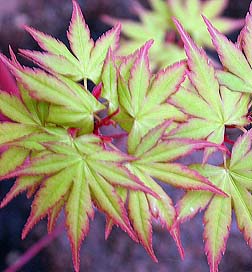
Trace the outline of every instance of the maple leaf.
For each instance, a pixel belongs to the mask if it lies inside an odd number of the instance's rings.
[[[128,150],[130,154],[133,154],[142,137],[151,129],[169,119],[172,119],[176,121],[186,119],[185,115],[175,107],[172,105],[167,103],[166,101],[172,94],[176,92],[184,78],[186,69],[185,62],[177,63],[159,72],[155,75],[152,74],[149,68],[149,62],[148,53],[153,41],[149,41],[133,54],[121,60],[121,63],[118,69],[118,78],[117,82],[111,80],[111,84],[117,84],[118,98],[114,98],[114,103],[119,105],[120,112],[114,118],[122,128],[129,132],[128,143]],[[104,96],[106,97],[111,96],[111,92],[104,90]]]
[[[55,142],[42,143],[47,150],[35,154],[24,162],[25,155],[27,155],[27,151],[19,152],[19,156],[15,160],[24,164],[16,168],[16,163],[10,165],[12,169],[1,169],[1,178],[18,177],[13,187],[1,203],[2,208],[17,195],[22,192],[36,187],[36,194],[32,206],[31,213],[23,230],[22,237],[23,239],[34,225],[45,216],[48,216],[48,228],[50,232],[54,226],[59,213],[64,207],[66,214],[66,226],[72,249],[74,266],[76,271],[79,271],[79,252],[82,241],[88,232],[89,218],[93,218],[94,211],[92,202],[135,240],[135,235],[129,222],[123,202],[120,197],[116,192],[115,187],[120,186],[124,188],[135,190],[142,190],[155,196],[157,196],[122,164],[134,158],[118,151],[110,150],[105,150],[99,137],[87,134],[73,139],[71,144]],[[16,150],[11,148],[0,160],[0,163],[7,163]]]
[[[176,18],[181,22],[185,29],[192,37],[195,42],[200,46],[212,48],[211,40],[208,34],[203,20],[201,16],[202,14],[209,18],[216,26],[221,32],[227,34],[240,28],[243,26],[244,20],[242,19],[234,19],[223,17],[221,15],[227,6],[229,1],[227,0],[222,1],[210,0],[205,1],[195,0],[180,0],[176,1],[172,0],[168,0],[168,5],[171,11],[172,16]],[[190,17],[190,20],[187,19]]]
[[[22,92],[23,96],[26,100],[27,105],[33,114],[37,112],[37,115],[42,123],[53,123],[59,125],[73,127],[83,127],[82,133],[89,133],[93,131],[94,127],[94,113],[103,110],[105,107],[87,90],[77,83],[64,77],[51,75],[40,69],[33,69],[21,66],[1,55],[0,57],[7,65],[20,84],[23,90]]]
[[[188,77],[190,82],[181,87],[177,93],[171,97],[170,101],[191,117],[188,120],[176,129],[175,129],[173,137],[177,138],[177,137],[197,139],[206,139],[217,144],[223,144],[225,128],[227,126],[238,126],[242,127],[248,124],[247,114],[249,106],[250,99],[249,95],[236,92],[233,92],[226,87],[219,84],[214,67],[210,60],[207,56],[203,49],[201,49],[194,43],[189,35],[185,31],[179,22],[174,20],[185,46],[185,50],[188,58]]]
[[[184,50],[172,42],[166,42],[167,31],[172,30],[172,16],[166,2],[162,0],[149,0],[152,10],[148,10],[143,7],[137,2],[133,2],[133,9],[141,21],[137,22],[130,20],[120,19],[120,20],[107,16],[103,16],[103,20],[110,25],[114,25],[120,22],[122,26],[122,32],[126,39],[122,39],[118,51],[118,55],[123,56],[130,54],[136,50],[149,40],[153,39],[155,42],[150,51],[150,58],[153,70],[165,67],[185,58]],[[162,52],[162,55],[159,53]]]
[[[151,10],[146,9],[136,2],[133,6],[134,10],[140,21],[134,22],[136,21],[121,19],[120,20],[106,16],[103,17],[104,21],[111,25],[113,25],[120,21],[122,25],[122,32],[126,38],[122,42],[118,51],[118,55],[127,55],[141,46],[141,45],[152,38],[156,42],[150,51],[150,59],[153,67],[153,69],[165,67],[185,58],[184,52],[176,41],[176,30],[172,21],[173,17],[177,18],[183,25],[185,29],[192,37],[197,44],[204,47],[212,48],[212,44],[201,16],[202,13],[209,18],[217,27],[221,32],[227,34],[242,27],[244,21],[223,17],[221,15],[228,4],[228,0],[222,1],[210,0],[206,1],[196,0],[170,0],[166,1],[160,0],[149,0]]]
[[[162,140],[167,128],[172,122],[167,121],[148,132],[141,140],[133,155],[137,158],[127,164],[127,168],[136,176],[148,187],[160,197],[156,198],[144,192],[136,191],[128,191],[128,203],[129,217],[140,241],[155,262],[157,260],[152,247],[152,219],[154,218],[160,222],[162,226],[168,229],[177,243],[182,259],[184,254],[183,249],[180,243],[180,239],[178,229],[172,228],[176,217],[176,212],[172,200],[154,179],[154,178],[176,187],[188,190],[201,190],[210,191],[219,194],[223,194],[220,190],[201,175],[185,166],[175,162],[174,161],[183,156],[187,155],[195,150],[202,149],[213,144],[201,141],[195,141],[183,139],[166,140]],[[111,228],[111,223],[112,219],[108,224],[107,228]],[[126,202],[127,197],[123,196]]]
[[[252,71],[251,66],[252,60],[251,49],[252,25],[252,4],[250,10],[246,16],[245,25],[241,32],[236,44],[234,44],[230,41],[213,26],[208,19],[204,17],[204,19],[216,50],[217,51],[221,62],[225,69],[225,71],[220,71],[218,74],[218,78],[221,84],[222,84],[234,91],[242,92],[251,93],[252,83],[251,79]]]
[[[229,196],[224,198],[218,195],[214,195],[209,192],[187,192],[184,196],[177,204],[178,222],[181,223],[193,217],[199,211],[206,208],[204,216],[204,230],[205,250],[210,268],[210,272],[217,272],[219,264],[226,248],[226,244],[230,230],[232,215],[232,209],[233,207],[238,227],[244,235],[244,238],[250,247],[252,247],[252,237],[251,233],[252,223],[252,210],[251,203],[252,199],[251,194],[252,187],[251,162],[252,154],[251,147],[252,139],[250,130],[238,138],[233,147],[230,160],[227,160],[225,165],[219,166],[207,165],[195,165],[191,167],[202,175],[208,178],[211,182],[217,186]]]
[[[43,52],[24,50],[20,50],[21,54],[30,59],[40,66],[49,71],[54,73],[63,75],[75,81],[84,80],[86,89],[87,88],[86,79],[92,80],[94,83],[99,84],[100,80],[103,63],[109,48],[115,49],[118,43],[120,31],[120,24],[116,25],[114,28],[107,32],[95,42],[93,40],[90,36],[90,32],[88,27],[86,24],[80,8],[77,2],[73,0],[73,10],[72,17],[67,35],[73,55],[69,50],[61,41],[34,29],[30,27],[26,27],[26,29],[38,43],[41,48],[47,52]]]

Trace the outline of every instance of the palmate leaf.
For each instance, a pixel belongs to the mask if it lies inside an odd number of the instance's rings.
[[[73,10],[72,17],[67,35],[73,55],[62,42],[50,36],[29,27],[26,27],[26,29],[38,43],[41,48],[47,52],[42,53],[37,51],[21,50],[21,54],[28,58],[48,71],[68,77],[75,81],[85,80],[90,79],[97,85],[101,80],[101,73],[104,61],[110,47],[113,51],[117,47],[120,31],[120,26],[119,24],[112,29],[108,31],[95,42],[93,40],[90,36],[90,32],[88,27],[86,24],[80,8],[77,2],[73,0]]]
[[[226,166],[196,165],[190,167],[206,177],[229,196],[224,198],[209,192],[187,192],[177,205],[178,218],[178,222],[183,222],[192,217],[199,211],[207,207],[204,217],[205,228],[204,230],[205,250],[210,268],[210,272],[217,272],[222,255],[224,254],[231,224],[232,208],[234,209],[239,229],[243,232],[244,238],[250,247],[252,247],[252,237],[251,235],[252,221],[251,191],[252,187],[251,162],[252,155],[251,146],[251,130],[242,136],[240,136],[234,145],[232,151],[231,159],[226,162]]]
[[[23,91],[25,97],[25,91],[29,93],[29,98],[26,94],[26,102],[32,112],[37,112],[37,115],[42,122],[47,122],[72,127],[82,127],[86,127],[85,133],[89,133],[93,131],[93,117],[94,113],[105,108],[102,104],[95,99],[95,97],[79,84],[58,75],[57,77],[49,74],[39,69],[24,68],[7,59],[3,56],[0,57],[8,66],[19,82],[24,86]],[[11,106],[9,102],[8,108],[6,107],[7,99],[5,98],[6,102],[2,111],[6,111],[17,104],[18,100],[14,98],[8,100],[13,104]],[[14,118],[11,114],[10,118],[27,123],[27,120],[23,120],[18,116]],[[38,104],[33,101],[30,97],[38,101]],[[24,109],[22,113],[24,116]]]
[[[222,71],[218,74],[218,78],[221,84],[222,84],[234,91],[249,93],[251,93],[252,85],[251,77],[252,73],[251,64],[252,64],[251,47],[252,25],[252,6],[250,6],[250,11],[246,17],[245,25],[240,34],[237,44],[234,44],[230,41],[222,34],[205,18],[204,19],[216,50],[218,53],[220,60],[226,71]]]
[[[155,42],[150,51],[150,58],[153,69],[165,67],[185,58],[184,51],[176,43],[175,37],[176,35],[172,18],[176,18],[182,23],[186,30],[193,38],[198,45],[212,48],[211,40],[208,34],[201,15],[203,14],[211,20],[221,32],[227,34],[242,27],[243,23],[243,20],[237,20],[225,17],[221,17],[221,15],[228,4],[228,0],[223,1],[209,0],[205,1],[197,0],[180,0],[176,1],[172,0],[165,1],[161,0],[149,0],[151,8],[151,10],[145,8],[138,4],[133,5],[135,13],[139,18],[137,22],[130,20],[120,19],[120,20],[106,16],[104,16],[104,21],[111,25],[115,25],[119,20],[122,24],[122,33],[127,38],[123,40],[118,52],[119,55],[127,55],[138,48],[148,40],[153,39]]]
[[[120,110],[120,112],[115,119],[123,129],[129,132],[128,143],[128,150],[130,154],[133,154],[142,137],[152,128],[162,123],[166,120],[171,119],[178,121],[185,120],[185,115],[172,105],[167,103],[166,100],[174,93],[175,93],[184,79],[186,67],[184,62],[177,63],[159,72],[155,75],[152,74],[149,68],[149,62],[148,53],[150,46],[151,48],[152,41],[150,41],[133,54],[122,60],[122,62],[119,68],[118,89],[118,95]]]
[[[249,123],[246,117],[248,110],[250,98],[247,94],[236,93],[231,91],[225,87],[219,85],[214,68],[203,49],[198,48],[187,33],[185,31],[178,21],[174,20],[185,46],[185,50],[188,57],[188,63],[189,71],[188,76],[191,83],[186,86],[182,86],[180,90],[171,98],[171,102],[181,109],[190,116],[189,120],[180,126],[172,137],[177,137],[197,139],[206,139],[209,141],[219,144],[223,143],[224,137],[225,126],[243,126]]]
[[[208,47],[212,48],[211,40],[208,34],[202,18],[201,16],[202,14],[208,17],[216,26],[221,32],[227,34],[242,27],[243,25],[243,20],[237,20],[225,17],[221,17],[221,15],[228,4],[228,0],[221,1],[211,0],[204,1],[196,0],[177,0],[179,1],[168,0],[168,5],[171,11],[172,16],[178,19],[183,25],[185,29],[192,37],[195,42],[200,46]],[[187,19],[190,17],[190,20]]]
[[[148,10],[140,5],[139,3],[133,3],[133,9],[141,21],[137,22],[130,20],[112,18],[108,16],[103,16],[104,21],[110,25],[114,25],[119,22],[122,24],[122,33],[126,39],[123,39],[117,52],[121,56],[126,56],[136,50],[149,40],[153,39],[155,42],[150,51],[151,68],[154,70],[158,68],[163,68],[185,58],[185,54],[182,48],[171,42],[166,42],[166,38],[167,32],[173,28],[172,19],[172,15],[166,2],[162,0],[149,0],[152,10]]]
[[[23,230],[22,237],[23,239],[37,222],[48,215],[48,230],[52,231],[60,211],[64,208],[66,213],[66,223],[68,235],[71,242],[75,271],[79,271],[79,252],[82,241],[88,232],[89,226],[89,218],[93,218],[94,212],[93,203],[136,241],[135,234],[130,224],[123,201],[115,189],[117,186],[138,191],[142,191],[153,196],[157,197],[157,194],[123,165],[135,158],[114,150],[106,150],[103,145],[99,137],[87,134],[72,139],[68,142],[51,141],[46,143],[42,142],[43,150],[37,149],[36,153],[30,155],[28,160],[24,161],[30,151],[24,149],[12,147],[4,153],[0,159],[0,163],[7,163],[14,152],[20,152],[11,168],[1,169],[1,179],[13,177],[18,177],[17,181],[1,203],[1,207],[5,206],[11,200],[20,193],[26,190],[32,193],[36,193],[32,206],[31,213]]]
[[[224,194],[218,188],[201,175],[194,171],[173,161],[194,151],[195,150],[204,148],[208,146],[213,146],[211,143],[180,139],[176,139],[167,141],[162,139],[167,128],[172,122],[166,122],[154,128],[146,134],[138,145],[133,155],[137,158],[127,164],[128,169],[144,183],[148,187],[160,197],[156,198],[143,192],[128,192],[128,198],[129,216],[139,240],[153,259],[157,261],[152,248],[152,226],[151,221],[154,218],[160,221],[162,226],[168,229],[178,245],[181,256],[183,257],[183,250],[180,244],[180,238],[176,228],[172,228],[176,217],[176,213],[171,199],[162,188],[154,179],[154,178],[176,187],[188,190],[201,190],[213,192],[219,194]]]

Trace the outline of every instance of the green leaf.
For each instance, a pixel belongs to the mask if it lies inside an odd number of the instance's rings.
[[[128,150],[130,154],[134,153],[142,137],[144,137],[149,130],[161,124],[168,119],[172,119],[181,121],[186,118],[184,114],[179,111],[172,105],[166,102],[169,97],[178,90],[179,86],[183,82],[186,68],[184,62],[178,63],[158,73],[153,77],[149,69],[148,51],[152,43],[153,42],[149,41],[137,51],[133,54],[124,59],[119,68],[118,91],[119,102],[121,111],[116,117],[116,121],[125,129],[129,132],[128,143]],[[125,122],[127,119],[127,127]]]
[[[151,61],[152,67],[154,70],[165,67],[185,58],[184,51],[175,43],[175,28],[171,18],[176,18],[181,21],[185,28],[190,34],[199,46],[208,47],[212,48],[211,40],[204,25],[203,19],[201,17],[202,13],[206,16],[224,33],[230,33],[242,27],[243,20],[236,20],[232,18],[221,17],[221,14],[229,2],[227,0],[223,1],[209,0],[205,1],[195,0],[179,0],[175,1],[171,0],[166,1],[160,0],[149,0],[149,3],[152,9],[147,9],[138,3],[133,5],[134,13],[140,18],[137,22],[130,20],[120,19],[122,26],[122,33],[126,37],[123,41],[119,49],[119,55],[127,55],[141,46],[142,44],[151,39],[155,41],[154,45],[150,51]],[[111,25],[114,25],[120,20],[104,16],[104,21]]]
[[[73,1],[73,10],[72,17],[67,35],[69,40],[72,51],[78,59],[80,63],[82,69],[81,70],[83,74],[87,71],[87,65],[90,59],[90,54],[94,44],[93,40],[90,37],[90,32],[88,27],[86,24],[80,8],[76,1]]]
[[[67,167],[63,169],[54,175],[50,176],[44,181],[43,185],[36,195],[33,203],[31,213],[23,230],[22,234],[22,238],[25,238],[28,233],[35,224],[45,216],[49,211],[49,209],[53,207],[69,190],[73,180],[73,176],[76,170],[76,164],[71,167]]]
[[[15,96],[11,96],[10,94],[4,92],[0,92],[0,111],[6,116],[12,120],[21,123],[29,125],[33,125],[36,124],[31,115],[25,107],[21,100]]]
[[[54,38],[49,35],[43,33],[30,27],[27,27],[26,25],[25,29],[38,43],[41,48],[46,51],[52,54],[57,56],[61,56],[65,57],[68,61],[76,65],[78,62],[77,60],[71,53],[65,45],[65,44],[60,41],[59,40]]]
[[[102,36],[94,43],[93,39],[90,36],[90,32],[88,26],[87,26],[80,7],[76,1],[73,1],[73,9],[71,21],[67,35],[73,55],[62,42],[50,36],[26,26],[26,29],[38,43],[41,48],[46,51],[45,53],[33,52],[26,50],[21,50],[21,53],[26,57],[30,59],[40,66],[52,73],[63,75],[77,82],[81,80],[87,81],[87,79],[91,80],[96,84],[100,83],[103,64],[109,49],[115,50],[118,43],[121,25],[116,26]]]
[[[193,88],[189,85],[181,88],[171,99],[172,102],[184,112],[191,116],[188,121],[181,125],[178,129],[174,131],[174,138],[183,137],[194,139],[206,139],[214,143],[221,144],[224,139],[224,134],[225,126],[229,125],[244,126],[249,122],[246,117],[249,104],[249,96],[237,94],[224,87],[219,85],[214,68],[204,51],[196,46],[196,45],[177,20],[175,22],[185,46],[185,50],[188,57],[188,61],[189,71],[188,76],[193,86]]]
[[[91,52],[90,60],[88,70],[88,75],[91,80],[97,84],[101,79],[101,74],[104,63],[104,61],[109,50],[109,49],[114,50],[118,47],[119,37],[121,29],[121,25],[117,24],[115,27],[108,31],[104,34],[95,42],[95,46],[93,48]]]
[[[106,212],[113,220],[117,224],[130,235],[134,237],[134,234],[129,223],[124,206],[122,201],[116,193],[112,186],[101,176],[91,171],[86,167],[86,175],[90,185],[90,189],[94,200],[99,209]]]
[[[211,271],[218,271],[218,266],[225,251],[231,224],[232,208],[233,206],[239,229],[243,232],[245,241],[252,247],[251,241],[252,215],[251,202],[252,204],[251,192],[252,176],[250,175],[251,171],[251,160],[252,156],[251,145],[251,130],[239,138],[233,146],[231,157],[224,166],[200,165],[196,165],[191,168],[196,170],[202,175],[206,177],[228,195],[228,197],[222,197],[218,195],[211,195],[211,193],[201,192],[197,192],[187,193],[179,203],[177,208],[178,216],[178,221],[182,222],[189,218],[193,217],[197,212],[203,209],[208,205],[207,209],[204,216],[205,228],[204,232],[205,250],[207,256]],[[244,167],[241,166],[244,162]]]
[[[227,5],[227,1],[222,1],[208,0],[203,2],[196,0],[183,0],[175,1],[169,0],[168,3],[173,17],[178,19],[184,26],[185,30],[190,34],[195,42],[200,46],[212,48],[211,41],[204,24],[203,20],[201,16],[202,14],[208,17],[214,24],[220,22],[218,21],[223,21],[223,25],[225,22],[225,28],[220,29],[227,34],[242,27],[243,23],[243,20],[236,20],[229,18],[224,18],[220,16],[223,10]],[[190,20],[187,19],[190,17]]]
[[[31,161],[31,163],[16,172],[15,172],[11,175],[33,175],[50,174],[54,173],[72,165],[76,164],[81,159],[77,156],[72,156],[60,154],[50,154],[43,156],[40,158],[36,158]]]
[[[157,262],[157,259],[154,253],[152,246],[152,235],[151,216],[147,199],[145,194],[140,192],[130,192],[129,197],[129,216],[132,222],[133,227],[137,234],[140,241],[144,246],[146,250],[152,257],[155,262]]]
[[[204,19],[206,24],[209,32],[212,38],[214,46],[217,51],[221,61],[224,67],[238,78],[238,82],[242,80],[248,84],[250,87],[252,83],[251,78],[252,73],[250,65],[247,60],[247,57],[243,53],[238,47],[238,46],[234,44],[230,41],[215,28],[213,26],[205,17]],[[244,36],[248,36],[250,33],[246,32],[247,26],[245,26],[244,30],[247,35],[242,35],[242,41],[244,50],[248,46],[243,39]],[[250,93],[248,86],[245,90],[241,89],[240,91],[243,92],[247,91]],[[234,81],[234,87],[237,83],[237,80]],[[248,25],[250,19],[248,19],[246,23]],[[229,84],[232,86],[233,84]],[[248,52],[247,48],[246,51]]]
[[[115,63],[115,58],[111,49],[109,49],[105,60],[102,72],[102,80],[103,84],[101,96],[107,100],[109,104],[108,109],[109,109],[109,113],[116,111],[119,106],[118,102],[117,85],[117,73]]]
[[[84,238],[87,234],[89,229],[89,217],[93,217],[94,212],[92,205],[88,182],[88,176],[85,176],[83,169],[84,165],[80,162],[77,167],[76,172],[74,177],[74,181],[66,204],[66,222],[68,233],[69,238],[71,243],[73,259],[74,266],[77,272],[79,265],[79,253],[81,244]]]
[[[34,126],[27,125],[14,123],[6,122],[2,122],[0,125],[0,142],[1,146],[3,144],[9,143],[12,141],[19,139],[23,137],[31,134],[39,130]]]
[[[5,151],[1,154],[0,161],[0,175],[1,177],[4,176],[13,171],[18,167],[23,164],[25,160],[28,156],[29,154],[29,150],[22,148],[17,147],[13,146],[15,147],[10,147]]]
[[[59,55],[55,55],[51,53],[47,53],[43,52],[26,50],[19,50],[22,55],[31,60],[38,65],[45,69],[47,69],[54,73],[63,75],[72,79],[76,81],[78,81],[83,78],[82,77],[82,73],[80,69],[76,63],[69,61],[65,56]]]
[[[214,186],[206,179],[201,175],[200,175],[195,171],[191,170],[185,166],[179,164],[173,163],[152,163],[147,165],[137,165],[137,167],[143,171],[151,176],[171,185],[177,187],[189,190],[207,190],[212,191],[216,193],[222,194],[220,190],[215,186]]]

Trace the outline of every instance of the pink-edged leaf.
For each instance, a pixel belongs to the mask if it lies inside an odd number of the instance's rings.
[[[80,8],[80,7],[77,2],[73,0],[73,10],[72,17],[67,35],[70,42],[70,45],[73,52],[80,62],[81,63],[81,67],[83,74],[86,74],[86,72],[88,68],[88,63],[90,58],[90,54],[94,44],[93,40],[90,37],[90,32],[88,27],[86,24]]]
[[[142,155],[140,159],[141,163],[164,162],[170,162],[178,159],[184,156],[188,155],[194,151],[210,147],[216,148],[224,152],[226,151],[226,149],[216,144],[210,142],[197,140],[183,139],[164,139],[164,140]]]
[[[24,163],[27,158],[29,154],[29,150],[23,148],[12,146],[14,147],[10,147],[5,151],[1,154],[0,161],[0,175],[1,177],[5,176],[14,171],[20,166]]]
[[[102,35],[96,42],[94,47],[91,52],[90,60],[88,68],[88,74],[89,78],[93,80],[94,83],[98,84],[101,79],[101,74],[104,63],[104,61],[109,50],[109,47],[111,50],[115,50],[118,46],[121,28],[121,24],[117,24],[116,26]]]
[[[176,213],[171,199],[157,183],[150,176],[133,164],[132,164],[127,167],[130,169],[131,173],[132,172],[143,182],[155,192],[158,196],[157,198],[154,197],[150,195],[146,195],[149,205],[149,209],[153,217],[159,221],[163,227],[168,228],[166,229],[171,230],[171,226],[173,225],[175,218]]]
[[[204,222],[205,226],[204,230],[205,250],[210,268],[210,272],[218,272],[218,266],[225,251],[226,247],[226,243],[229,235],[231,224],[231,218],[232,212],[231,199],[230,197],[224,198],[220,196],[215,196],[210,203],[204,215]]]
[[[243,187],[241,183],[237,182],[235,182],[231,188],[231,192],[233,200],[233,205],[236,216],[237,224],[244,236],[244,238],[248,245],[252,248],[252,236],[251,232],[252,224],[252,205],[251,207],[252,199],[251,192],[250,192],[245,188]],[[251,178],[250,181],[251,183]]]
[[[204,17],[205,22],[207,26],[209,32],[212,38],[213,42],[213,43],[219,55],[221,61],[224,67],[228,69],[229,71],[248,82],[251,82],[251,77],[252,73],[251,68],[247,61],[245,57],[235,44],[234,44],[230,41],[222,34]]]
[[[176,205],[176,210],[178,215],[176,221],[180,223],[182,223],[192,218],[199,212],[206,208],[207,205],[213,196],[212,193],[202,191],[202,192],[187,191],[185,194],[179,201]]]
[[[142,181],[156,193],[160,197],[156,198],[150,195],[146,195],[148,202],[149,207],[149,212],[152,216],[154,218],[160,222],[161,226],[169,230],[176,243],[178,247],[179,252],[183,260],[184,254],[180,239],[179,232],[178,228],[173,227],[175,220],[176,212],[171,199],[159,185],[147,174],[143,171],[137,167],[137,165],[132,164],[127,166],[130,170],[132,172]],[[139,223],[139,218],[136,213],[136,219],[133,214],[131,214],[132,219]],[[149,243],[147,250],[151,255],[153,252],[152,248]],[[143,231],[139,234],[144,235]],[[149,225],[149,231],[151,229]]]
[[[82,162],[80,163],[77,168],[75,173],[74,180],[66,205],[65,209],[66,213],[66,223],[68,235],[71,243],[72,252],[73,260],[75,271],[79,271],[79,264],[80,262],[79,253],[82,241],[87,234],[89,230],[89,217],[93,217],[94,211],[92,205],[90,194],[89,190],[88,179],[85,175]]]
[[[150,87],[146,100],[143,106],[144,107],[143,111],[147,112],[154,106],[165,102],[169,96],[170,96],[177,91],[180,85],[184,80],[185,73],[186,71],[186,63],[182,61],[177,63],[176,63],[164,69],[159,71],[155,76]]]
[[[214,108],[221,118],[221,109],[222,103],[219,94],[219,85],[217,79],[215,75],[214,68],[204,51],[196,46],[196,45],[190,37],[185,31],[180,23],[176,20],[174,20],[181,37],[184,43],[185,49],[188,59],[188,64],[190,71],[189,76],[188,74],[190,80],[201,96],[210,106]]]
[[[68,60],[74,64],[78,64],[78,62],[77,60],[71,53],[65,45],[65,44],[58,40],[54,38],[49,35],[43,33],[31,27],[26,26],[25,29],[37,42],[42,49],[52,54],[65,57]]]
[[[55,55],[51,53],[47,53],[36,51],[24,50],[20,49],[19,51],[22,55],[23,56],[31,60],[38,65],[45,69],[49,70],[49,71],[57,74],[58,73],[65,76],[69,77],[76,81],[78,81],[82,78],[82,74],[79,68],[76,64],[71,62],[63,56],[61,55]]]
[[[177,246],[181,259],[184,260],[185,255],[184,250],[181,239],[180,234],[180,230],[178,226],[174,225],[170,232]]]
[[[241,44],[242,50],[243,50],[248,62],[249,62],[250,66],[252,66],[252,54],[251,50],[252,40],[252,11],[248,12],[246,16],[245,25],[241,32]]]
[[[55,77],[50,75],[39,69],[34,70],[29,68],[26,68],[21,70],[10,63],[9,64],[10,68],[16,77],[25,87],[29,92],[31,96],[39,100],[66,106],[75,109],[80,109],[80,100],[76,94],[71,90],[62,82]]]
[[[146,250],[150,255],[155,262],[157,262],[157,259],[153,250],[152,245],[152,235],[151,214],[149,208],[148,201],[145,194],[141,192],[133,192],[133,191],[129,193],[129,216],[135,231],[136,232],[140,242],[141,242]]]
[[[148,193],[152,195],[157,196],[153,191],[146,186],[124,166],[117,163],[107,162],[92,161],[88,161],[89,166],[96,172],[100,174],[103,177],[110,183],[117,186],[120,186],[134,190],[139,190]]]
[[[102,81],[103,83],[101,96],[107,100],[109,104],[109,113],[111,113],[117,109],[119,107],[117,90],[118,86],[117,81],[117,72],[115,64],[115,57],[111,49],[109,49],[105,60],[102,72]]]
[[[31,213],[23,230],[22,235],[22,239],[24,239],[28,233],[33,227],[37,222],[47,215],[50,210],[69,190],[72,184],[73,180],[73,176],[76,170],[76,163],[75,166],[68,167],[60,171],[56,174],[49,177],[44,181],[40,189],[36,195],[32,205]]]
[[[234,145],[232,151],[232,156],[230,162],[230,168],[234,169],[236,165],[240,163],[247,154],[248,156],[248,154],[251,149],[252,136],[251,135],[252,131],[250,129],[250,131],[245,134],[244,134],[241,136],[239,136]]]
[[[189,35],[185,31],[180,23],[176,19],[174,21],[184,43],[185,50],[188,57],[188,63],[189,69],[188,76],[193,87],[189,84],[180,88],[180,89],[169,101],[179,108],[185,113],[189,114],[191,118],[190,118],[175,130],[172,137],[198,139],[206,139],[211,142],[218,144],[222,144],[224,140],[225,125],[245,126],[248,122],[246,115],[248,110],[249,96],[234,93],[225,87],[220,85],[213,65],[202,48],[197,47]],[[207,155],[211,154],[211,150],[206,151]],[[237,112],[236,108],[240,108]]]
[[[36,125],[36,122],[26,108],[20,99],[7,93],[2,92],[1,94],[0,92],[0,111],[6,116],[12,120],[16,122],[17,122],[29,125]]]
[[[201,175],[197,172],[187,167],[177,163],[152,163],[150,164],[137,164],[137,167],[143,171],[151,176],[169,184],[176,187],[182,188],[188,190],[204,190],[219,194],[219,195],[226,196],[226,194],[221,190],[213,184],[206,178]]]
[[[7,58],[0,54],[0,57],[8,66],[15,76],[24,86],[29,92],[32,97],[37,99],[59,105],[65,106],[68,110],[71,109],[75,111],[80,112],[91,115],[95,111],[99,111],[105,107],[100,103],[86,90],[78,84],[70,80],[65,77],[58,75],[57,77],[50,75],[39,69],[21,68],[10,62]]]
[[[26,136],[30,135],[35,132],[38,132],[38,128],[34,126],[27,125],[15,123],[6,122],[2,122],[0,125],[0,145],[4,144],[9,143],[12,141],[17,140],[25,136]]]
[[[114,189],[101,175],[97,174],[86,167],[85,169],[86,171],[85,175],[89,183],[90,191],[91,191],[92,199],[95,203],[99,209],[106,213],[109,217],[113,219],[113,222],[121,227],[125,231],[129,234],[129,236],[136,240],[134,232],[131,227],[128,219],[124,204],[121,199],[116,193]]]
[[[53,207],[49,210],[48,215],[47,230],[49,234],[53,232],[54,229],[58,218],[67,200],[68,196],[68,194],[67,194],[61,198]]]
[[[203,165],[195,165],[191,167],[196,170],[225,192],[227,197],[223,197],[218,195],[213,195],[212,198],[204,192],[204,195],[197,195],[199,192],[189,193],[186,194],[185,199],[181,200],[177,210],[179,211],[178,219],[181,222],[195,215],[195,211],[203,209],[209,200],[210,200],[208,207],[204,216],[205,227],[204,231],[205,249],[211,272],[218,272],[218,266],[225,251],[227,239],[228,239],[231,223],[232,209],[233,207],[236,216],[239,229],[243,232],[245,240],[251,248],[252,244],[252,238],[251,234],[252,222],[252,211],[251,207],[252,199],[250,190],[248,184],[251,184],[252,177],[249,173],[251,170],[251,159],[251,132],[249,131],[239,138],[233,148],[231,156],[231,162],[234,155],[234,163],[230,164],[230,160],[226,160],[226,165],[222,166]],[[238,160],[244,161],[244,168],[241,168],[238,175],[236,167]],[[194,209],[190,213],[190,206]],[[239,154],[239,149],[241,152],[241,157]]]
[[[100,150],[102,151],[98,151],[93,154],[90,154],[89,159],[94,160],[94,161],[97,160],[107,162],[105,161],[114,162],[128,162],[136,159],[135,158],[135,157],[124,153],[118,150]]]
[[[15,171],[6,176],[10,177],[14,177],[18,175],[35,175],[52,174],[62,170],[65,168],[70,167],[75,164],[81,160],[77,157],[73,156],[68,156],[61,154],[54,154],[50,153],[39,158],[36,158],[32,160]]]
[[[108,216],[106,216],[106,220],[105,233],[105,239],[107,240],[111,232],[114,225],[113,219]],[[128,190],[122,187],[117,187],[115,188],[116,192],[121,199],[122,199],[123,203],[126,203],[128,195]],[[138,242],[137,239],[136,242]]]
[[[0,207],[1,208],[2,208],[8,204],[11,200],[24,191],[30,189],[30,188],[36,186],[34,185],[39,185],[42,181],[43,177],[41,176],[20,176],[15,182],[11,189],[4,198],[1,202]]]
[[[132,100],[131,104],[132,104],[134,114],[137,114],[140,110],[143,102],[147,93],[150,81],[151,74],[149,65],[148,52],[150,48],[153,43],[152,39],[151,41],[147,42],[140,50],[138,55],[132,67],[130,72],[131,74],[129,81],[129,89],[131,94]]]
[[[167,128],[171,123],[171,121],[165,121],[165,122],[149,131],[141,140],[141,141],[137,147],[135,153],[133,154],[137,157],[144,155],[155,146],[156,146],[161,139],[165,132]]]
[[[34,184],[32,185],[27,189],[27,191],[26,195],[27,199],[31,199],[35,194],[39,188],[40,187],[40,183],[35,184],[37,183]],[[31,177],[33,176],[28,176]]]

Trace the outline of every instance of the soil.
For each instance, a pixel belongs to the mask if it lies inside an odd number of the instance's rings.
[[[202,220],[202,214],[182,226],[181,231],[182,239],[186,254],[185,260],[181,261],[174,242],[168,232],[160,227],[158,223],[154,224],[154,248],[160,263],[155,264],[140,245],[136,244],[124,233],[118,229],[114,229],[108,240],[104,241],[104,227],[105,219],[98,211],[94,220],[91,224],[89,234],[83,244],[81,252],[81,271],[90,272],[124,272],[128,271],[135,272],[167,272],[174,271],[205,272],[209,271],[204,251],[202,236],[203,229]],[[36,45],[23,29],[23,25],[30,25],[40,30],[54,35],[65,42],[65,34],[71,14],[71,0],[0,0],[0,49],[3,53],[8,54],[8,47],[10,43],[15,53],[18,48],[37,49]],[[37,225],[24,241],[20,241],[21,231],[29,214],[31,201],[26,199],[25,195],[21,195],[14,200],[6,207],[0,211],[0,271],[2,271],[12,263],[33,244],[46,234],[46,223],[43,221]],[[64,272],[73,271],[69,243],[65,232],[23,267],[20,271],[25,272],[52,272],[59,271]],[[99,17],[103,14],[108,14],[117,17],[132,18],[131,8],[132,0],[88,0],[79,1],[91,30],[92,35],[95,39],[109,27],[103,24]],[[228,241],[227,249],[220,266],[220,271],[225,272],[231,271],[240,272],[247,272],[252,271],[252,252],[245,243],[241,234],[238,230],[234,219],[232,226],[230,237]],[[224,14],[237,18],[243,18],[248,10],[250,0],[237,1],[231,0]],[[0,198],[2,199],[14,181],[8,180],[0,183]],[[181,195],[180,191],[167,187],[167,191],[174,201]],[[141,1],[144,5],[148,6],[146,1]],[[63,220],[63,214],[59,220]]]

